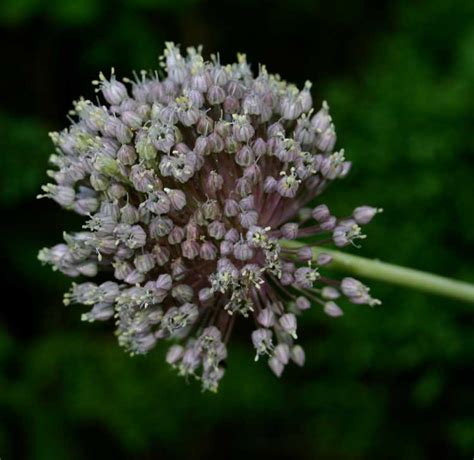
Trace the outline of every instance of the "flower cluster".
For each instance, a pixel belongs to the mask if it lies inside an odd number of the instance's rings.
[[[75,102],[71,115],[75,120],[69,128],[50,135],[57,149],[50,159],[55,169],[48,172],[55,183],[44,186],[42,195],[87,218],[82,231],[64,235],[64,243],[40,251],[39,259],[70,277],[95,277],[100,271],[103,283],[84,282],[73,286],[65,296],[65,304],[78,303],[92,307],[81,319],[92,322],[114,319],[119,343],[132,354],[145,354],[160,340],[173,340],[166,359],[181,375],[197,377],[204,388],[215,391],[224,373],[226,348],[236,316],[251,317],[256,326],[251,336],[257,358],[265,356],[272,371],[279,377],[290,360],[302,366],[305,359],[303,348],[296,344],[298,314],[318,303],[329,316],[340,316],[343,311],[334,301],[342,295],[357,304],[377,305],[364,285],[351,277],[336,281],[320,274],[320,269],[332,261],[326,253],[314,258],[310,246],[297,250],[285,245],[286,240],[321,235],[321,244],[333,242],[339,248],[364,238],[360,226],[367,224],[379,210],[367,206],[357,207],[349,218],[337,219],[323,203],[312,209],[304,206],[323,192],[331,181],[347,176],[350,166],[342,150],[333,152],[337,136],[325,101],[319,110],[313,110],[309,81],[301,90],[270,73],[261,65],[255,77],[242,54],[234,64],[223,65],[215,55],[205,62],[199,49],[189,48],[185,57],[175,45],[168,43],[161,61],[162,72],[137,74],[134,80],[117,80],[113,71],[108,79],[102,74],[94,83],[106,102],[101,106],[83,98]]]

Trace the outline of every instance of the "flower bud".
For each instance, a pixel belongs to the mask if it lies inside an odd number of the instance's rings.
[[[48,197],[53,199],[55,201],[60,205],[64,207],[68,207],[72,205],[74,201],[75,197],[75,193],[74,189],[70,187],[50,184],[41,187],[45,194],[46,195],[38,195],[38,198]]]
[[[276,190],[277,184],[277,183],[276,179],[270,176],[265,179],[263,188],[265,193],[270,193]]]
[[[256,354],[255,361],[257,361],[259,356],[263,354],[269,354],[273,347],[272,342],[272,332],[267,329],[260,328],[252,332],[251,338],[257,353]]]
[[[321,109],[315,114],[311,120],[311,123],[313,127],[318,133],[322,133],[328,129],[331,123],[332,119],[329,113],[329,107],[326,101],[324,101]]]
[[[263,139],[259,137],[254,141],[252,145],[252,149],[256,157],[260,157],[266,154],[267,152],[267,148],[266,143]]]
[[[225,227],[223,223],[219,221],[212,221],[208,226],[208,233],[210,237],[215,239],[218,240],[222,239],[224,236],[226,231]]]
[[[211,289],[209,288],[204,288],[199,291],[198,296],[201,303],[207,302],[213,299],[213,293]]]
[[[116,80],[114,75],[112,75],[110,81],[107,81],[103,75],[104,74],[100,74],[100,80],[101,90],[104,97],[108,103],[115,105],[119,105],[127,96],[127,89],[124,84]]]
[[[178,345],[174,345],[169,348],[169,349],[166,355],[166,361],[168,364],[173,365],[177,363],[182,357],[184,353],[184,349],[182,346]]]
[[[252,249],[247,243],[243,242],[237,242],[236,244],[235,242],[233,253],[235,258],[242,261],[249,260],[253,257],[254,253]]]
[[[214,121],[209,116],[205,115],[204,115],[200,117],[196,126],[196,131],[204,136],[206,136],[212,132],[213,130]]]
[[[328,128],[317,137],[315,143],[319,150],[323,152],[331,152],[334,148],[337,138],[335,130],[334,125],[331,124],[329,128]]]
[[[285,332],[286,332],[294,338],[296,339],[297,337],[296,333],[297,325],[296,319],[295,315],[291,313],[287,313],[280,317],[279,322],[279,323]]]
[[[294,223],[285,223],[281,228],[282,235],[283,237],[291,240],[297,238],[298,234],[298,230],[299,228],[298,224]]]
[[[239,240],[240,236],[240,234],[237,229],[233,228],[232,227],[225,235],[225,240],[235,243]]]
[[[337,222],[337,219],[333,216],[329,216],[327,220],[326,220],[320,224],[320,228],[324,231],[329,231],[333,230],[336,226]]]
[[[169,198],[171,205],[172,206],[174,210],[179,211],[185,207],[186,203],[186,197],[183,191],[179,190],[174,190],[165,188],[164,190],[167,194]]]
[[[229,114],[233,114],[238,112],[240,108],[240,103],[238,99],[236,97],[232,96],[227,96],[224,101],[223,106],[224,112]]]
[[[214,171],[211,171],[207,179],[207,189],[210,193],[214,193],[222,189],[224,181],[221,175],[220,175]]]
[[[291,348],[290,355],[291,359],[299,366],[303,366],[305,362],[305,354],[303,349],[300,345],[296,345]]]
[[[120,184],[113,184],[108,188],[108,193],[111,198],[119,200],[119,199],[124,197],[127,195],[127,191],[125,187]]]
[[[335,302],[331,301],[324,303],[324,312],[329,316],[334,317],[338,317],[343,315],[343,311],[341,309]]]
[[[240,142],[248,142],[252,138],[255,133],[253,126],[249,123],[246,116],[233,116],[235,121],[233,127],[233,134],[236,140]]]
[[[149,229],[150,236],[155,239],[159,239],[161,237],[167,236],[171,231],[173,229],[174,225],[173,221],[170,218],[163,216],[156,217],[150,222]]]
[[[208,136],[208,140],[210,151],[214,153],[218,153],[222,151],[224,148],[225,144],[223,140],[217,133],[213,132]]]
[[[237,201],[236,201],[232,199],[226,199],[224,205],[224,215],[227,217],[233,217],[235,216],[239,213],[240,209],[239,205],[238,205]]]
[[[161,247],[163,246],[156,245],[153,249],[153,253],[157,262],[158,266],[163,266],[169,261],[170,255],[170,251],[165,247]]]
[[[257,320],[263,327],[267,328],[272,327],[275,323],[275,316],[273,312],[270,308],[266,308],[261,310],[257,318]]]
[[[96,276],[98,272],[98,268],[96,263],[92,262],[88,262],[79,265],[76,267],[78,271],[80,274],[85,276],[92,277]]]
[[[136,162],[137,158],[137,155],[135,150],[133,146],[127,145],[122,145],[118,151],[117,153],[117,157],[118,161],[119,161],[125,165],[132,165]]]
[[[168,240],[169,244],[174,245],[181,243],[185,236],[185,232],[182,227],[175,226],[171,231],[168,236]]]
[[[239,206],[242,211],[249,211],[254,210],[255,206],[255,200],[253,195],[250,195],[241,199],[239,202]]]
[[[124,281],[129,284],[135,285],[141,283],[145,279],[144,274],[135,269],[136,270],[132,270],[125,278]]]
[[[299,310],[303,311],[308,309],[311,307],[311,303],[310,302],[307,298],[303,296],[299,296],[296,300],[296,304]]]
[[[171,289],[172,285],[172,279],[170,275],[168,274],[162,274],[158,276],[158,277],[155,285],[157,289],[168,291]]]
[[[299,249],[297,255],[298,259],[304,262],[312,259],[313,255],[311,247],[303,247]]]
[[[226,97],[225,91],[219,86],[215,85],[212,85],[209,89],[207,93],[207,98],[208,102],[212,105],[215,105],[223,103]]]
[[[230,254],[233,252],[233,248],[234,246],[232,242],[224,240],[220,244],[220,251],[221,255],[225,256]]]
[[[284,368],[284,364],[279,360],[275,357],[271,357],[268,361],[268,364],[273,373],[278,377],[282,375]]]
[[[186,226],[185,228],[186,232],[186,239],[191,240],[197,240],[199,237],[199,228],[195,223],[190,221]]]
[[[317,265],[322,266],[328,265],[328,264],[332,262],[333,258],[329,254],[323,253],[319,253],[316,259],[316,261]]]
[[[274,352],[274,357],[278,359],[278,361],[284,365],[288,364],[290,357],[290,351],[289,346],[285,343],[280,343],[275,347]]]
[[[235,160],[237,164],[243,167],[249,166],[255,161],[255,157],[253,152],[252,150],[249,146],[245,145],[238,151],[238,152],[235,157]]]
[[[192,240],[187,240],[182,243],[181,242],[181,247],[182,253],[184,257],[191,260],[198,256],[200,247],[199,248],[199,244],[196,241]]]
[[[209,242],[205,242],[201,245],[200,250],[200,257],[205,260],[213,260],[216,258],[217,254],[217,249],[215,245],[213,243]]]
[[[321,222],[327,221],[331,215],[329,210],[327,206],[323,204],[319,205],[312,210],[312,216],[316,221]]]
[[[355,208],[353,212],[353,216],[356,222],[360,225],[364,225],[369,223],[376,214],[382,211],[383,210],[379,209],[369,206],[361,206],[356,208]]]
[[[135,112],[133,111],[124,111],[121,115],[121,119],[124,124],[130,128],[134,130],[135,130],[139,129],[142,125],[143,121],[142,117]]]
[[[150,271],[155,265],[155,260],[152,254],[141,254],[143,255],[138,255],[134,260],[134,264],[137,270],[141,273],[146,273]]]
[[[258,214],[256,211],[248,210],[250,211],[245,211],[239,214],[239,219],[240,223],[244,228],[248,229],[257,224],[258,218]]]

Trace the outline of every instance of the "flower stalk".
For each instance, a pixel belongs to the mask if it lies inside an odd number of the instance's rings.
[[[470,283],[456,280],[402,266],[391,264],[375,259],[374,260],[316,246],[312,246],[313,260],[316,260],[317,256],[321,254],[328,254],[333,258],[330,267],[348,274],[369,278],[433,294],[451,298],[462,301],[474,303],[474,285]],[[294,249],[302,248],[308,246],[303,243],[296,241],[285,240],[281,242],[282,247]]]

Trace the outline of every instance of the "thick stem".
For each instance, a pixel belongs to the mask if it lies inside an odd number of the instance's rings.
[[[474,285],[469,283],[455,280],[424,272],[413,269],[382,262],[378,260],[374,260],[348,254],[339,251],[313,246],[312,248],[314,260],[319,253],[325,253],[331,255],[334,261],[328,266],[348,274],[375,279],[398,285],[452,298],[468,302],[474,302]],[[282,246],[288,248],[297,249],[308,245],[297,241],[283,240]]]

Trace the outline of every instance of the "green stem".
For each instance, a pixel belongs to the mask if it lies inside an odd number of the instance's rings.
[[[330,267],[348,274],[370,278],[430,293],[444,296],[460,300],[474,303],[474,285],[469,283],[455,280],[424,272],[413,269],[348,254],[339,251],[313,246],[313,259],[316,259],[317,255],[321,253],[325,253],[331,255],[333,259],[331,263]],[[288,248],[297,249],[308,245],[300,242],[284,240],[282,246]]]

